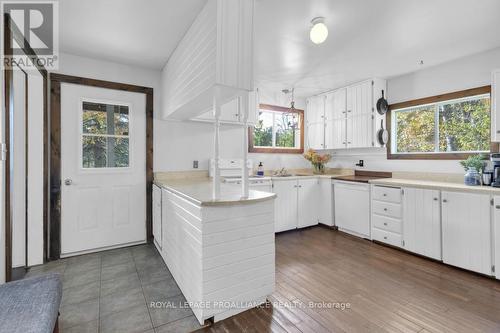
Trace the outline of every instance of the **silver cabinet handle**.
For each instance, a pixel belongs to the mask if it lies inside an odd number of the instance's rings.
[[[387,224],[388,223],[384,222],[384,226],[387,226]]]
[[[448,202],[447,199],[443,199],[443,203],[447,203]]]
[[[383,193],[383,196],[386,197],[388,195],[385,193]]]
[[[436,197],[432,199],[435,201],[438,201],[438,198]]]
[[[349,113],[350,113],[353,111],[351,110],[346,111]]]
[[[384,239],[387,240],[387,236],[384,236]]]
[[[64,180],[65,185],[70,186],[68,185],[72,185],[72,179],[67,178],[67,179]]]
[[[496,209],[500,209],[500,205],[496,205],[495,207]]]
[[[388,209],[387,208],[383,208],[385,209],[383,210],[387,212]]]

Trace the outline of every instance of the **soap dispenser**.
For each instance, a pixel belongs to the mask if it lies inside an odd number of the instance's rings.
[[[257,176],[264,176],[264,169],[262,161],[261,163],[260,161],[257,169]]]

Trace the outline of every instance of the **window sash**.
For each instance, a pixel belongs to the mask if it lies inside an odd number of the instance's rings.
[[[423,104],[418,104],[406,107],[390,109],[393,114],[391,117],[391,138],[390,153],[396,155],[415,155],[438,154],[468,154],[489,152],[489,150],[475,150],[467,151],[463,150],[453,151],[440,151],[440,119],[439,117],[441,110],[445,105],[461,103],[471,101],[481,100],[486,98],[490,99],[492,94],[488,93],[477,94],[456,98],[443,100],[439,102],[434,102]],[[434,112],[434,151],[410,152],[403,152],[397,151],[397,135],[398,131],[397,124],[397,114],[404,112],[413,112],[417,109],[426,107],[433,106]]]

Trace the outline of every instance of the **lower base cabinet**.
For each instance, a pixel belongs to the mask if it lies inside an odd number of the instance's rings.
[[[441,193],[442,211],[442,242],[443,251],[442,255],[443,261],[448,264],[488,275],[492,274],[491,228],[490,217],[491,208],[489,195],[458,192],[450,192],[444,191]]]
[[[162,190],[158,185],[153,185],[152,202],[152,208],[153,212],[152,221],[152,229],[153,237],[154,241],[161,250],[162,246]]]
[[[360,183],[334,182],[334,201],[335,223],[340,230],[362,237],[370,238],[370,185]]]
[[[403,201],[403,248],[409,251],[438,260],[442,260],[441,247],[441,215],[440,190],[434,190],[415,188],[404,188],[402,197]]]
[[[275,232],[290,230],[301,228],[318,224],[318,197],[317,197],[319,181],[317,178],[307,178],[305,179],[299,179],[281,180],[273,181],[273,191],[277,196],[275,203]]]
[[[493,223],[494,255],[495,260],[494,263],[494,267],[495,267],[494,271],[496,278],[500,280],[500,196],[495,196],[493,199],[493,211],[492,218],[493,216],[492,225]]]

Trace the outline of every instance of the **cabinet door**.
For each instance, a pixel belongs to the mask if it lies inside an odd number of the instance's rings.
[[[275,232],[279,232],[298,228],[297,227],[297,180],[281,180],[277,181],[273,181],[273,192],[278,196],[275,200]]]
[[[346,136],[347,148],[361,148],[372,147],[374,144],[373,137],[373,123],[372,114],[357,114],[359,115],[348,116],[347,120],[346,129]]]
[[[344,231],[352,233],[358,236],[366,237],[370,237],[370,220],[369,185],[367,184],[346,183],[342,182],[336,182],[334,185],[334,203],[335,225]]]
[[[346,148],[346,118],[338,118],[331,120],[326,120],[325,125],[325,149],[337,149]]]
[[[221,108],[220,121],[223,122],[239,122],[240,120],[240,98],[236,98],[222,105]]]
[[[319,212],[319,223],[321,223],[330,226],[334,226],[333,215],[333,191],[331,179],[319,179],[319,189],[318,193],[319,197],[317,199],[319,206],[318,210]]]
[[[457,192],[450,192],[442,191],[442,222],[443,262],[466,269],[485,274],[491,274],[491,237],[490,214],[490,202],[489,195]]]
[[[440,190],[431,190],[412,188],[405,188],[403,198],[403,232],[404,248],[409,251],[439,260],[442,260],[441,249],[441,223],[440,200]]]
[[[325,123],[323,122],[318,122],[316,123],[312,123],[308,124],[307,129],[307,143],[309,148],[317,150],[321,149],[325,149],[324,141],[325,139]]]
[[[152,202],[153,208],[152,206],[153,214],[152,229],[154,240],[161,251],[162,245],[162,205],[161,188],[153,184]]]
[[[307,100],[306,115],[306,120],[308,124],[323,122],[324,118],[325,104],[325,95],[315,96],[311,97]]]
[[[494,247],[495,267],[495,272],[496,278],[500,280],[500,196],[495,196],[494,199],[493,223],[494,238]]]
[[[347,116],[354,116],[364,114],[371,114],[373,110],[372,95],[372,81],[367,81],[347,87]]]
[[[492,125],[491,133],[492,137],[492,141],[496,142],[500,142],[500,70],[498,70],[493,72],[492,77],[491,105],[492,119],[491,123]]]
[[[318,224],[319,213],[318,210],[318,200],[319,180],[316,178],[312,178],[310,179],[300,179],[298,182],[298,227],[300,228]]]

